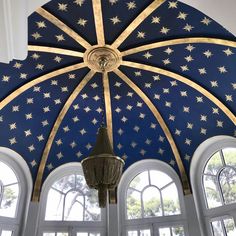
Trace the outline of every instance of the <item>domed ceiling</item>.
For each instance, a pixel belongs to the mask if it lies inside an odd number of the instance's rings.
[[[236,105],[236,38],[211,19],[195,9],[177,1],[145,0],[52,0],[29,17],[29,53],[26,61],[14,61],[9,64],[0,64],[0,145],[13,149],[21,155],[29,165],[35,184],[34,199],[38,199],[43,182],[51,171],[67,162],[77,162],[88,156],[95,142],[97,130],[101,124],[104,114],[110,137],[116,154],[126,159],[125,168],[140,160],[152,158],[166,162],[176,170],[182,180],[185,193],[190,193],[189,170],[192,155],[200,143],[215,135],[236,135]],[[99,64],[96,58],[101,48],[107,50],[111,65],[109,72],[101,73],[98,68]]]

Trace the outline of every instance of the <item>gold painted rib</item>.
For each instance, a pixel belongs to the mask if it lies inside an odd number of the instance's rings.
[[[101,4],[101,0],[92,0],[94,16],[96,32],[97,38],[97,42],[99,46],[105,46],[104,28],[103,23],[102,8]]]
[[[55,122],[50,134],[46,145],[43,153],[38,171],[36,181],[34,187],[34,189],[32,201],[36,202],[39,201],[41,188],[42,180],[44,171],[48,158],[54,139],[61,124],[70,107],[81,91],[93,77],[95,73],[94,71],[90,71],[83,79],[75,89],[66,102],[63,107],[60,113]]]
[[[105,103],[106,117],[108,133],[109,138],[112,145],[113,147],[113,127],[112,116],[111,103],[110,90],[108,74],[106,73],[105,72],[103,76],[104,94]]]
[[[43,52],[50,53],[58,54],[63,55],[77,57],[83,58],[84,54],[84,53],[72,50],[70,50],[59,48],[45,46],[29,45],[28,46],[28,50],[31,51]]]
[[[117,48],[121,45],[124,41],[146,18],[155,10],[163,3],[166,1],[164,0],[154,0],[148,7],[137,16],[134,20],[120,35],[117,39],[113,42],[112,47]]]
[[[87,66],[83,63],[79,63],[66,67],[62,68],[46,74],[37,78],[32,81],[31,81],[17,89],[0,102],[0,110],[3,109],[3,108],[17,97],[23,93],[27,90],[36,85],[52,78],[60,75],[65,73],[80,69],[85,67]]]
[[[224,112],[232,122],[236,125],[236,117],[221,101],[208,91],[204,88],[195,82],[185,77],[173,72],[156,67],[151,66],[144,64],[131,62],[127,61],[123,61],[121,64],[129,67],[141,69],[156,73],[161,74],[179,81],[191,87],[196,90],[202,94],[210,100]]]
[[[185,193],[186,194],[190,194],[191,191],[187,176],[178,150],[174,140],[170,131],[161,115],[155,106],[144,92],[133,82],[124,74],[118,69],[117,68],[114,72],[127,84],[135,91],[146,104],[149,108],[157,120],[166,136],[175,157],[177,165],[179,169],[183,186]]]
[[[122,57],[123,56],[126,56],[132,54],[133,54],[144,51],[153,49],[167,46],[171,46],[181,44],[187,44],[200,43],[213,44],[236,48],[236,42],[234,41],[227,40],[215,38],[198,37],[194,37],[192,38],[182,38],[169,40],[148,44],[134,48],[121,52]]]
[[[88,48],[91,46],[89,43],[73,30],[57,18],[53,15],[44,9],[43,8],[39,8],[36,12],[49,21],[57,27],[66,33],[66,34],[72,38],[82,46],[87,49]]]

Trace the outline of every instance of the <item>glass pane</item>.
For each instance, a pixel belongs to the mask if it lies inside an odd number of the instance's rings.
[[[143,195],[144,212],[144,217],[150,217],[161,216],[163,215],[161,203],[160,198],[160,192],[157,188],[153,187],[150,187],[144,190]]]
[[[83,220],[90,221],[97,221],[101,220],[101,209],[99,208],[98,201],[98,194],[96,190],[89,190],[86,197],[85,198],[85,219]]]
[[[178,192],[175,184],[174,183],[165,188],[161,191],[162,197],[163,198],[164,214],[165,216],[170,215],[176,215],[181,213],[180,208],[178,194]]]
[[[221,221],[215,221],[211,223],[214,236],[224,236],[223,231],[222,224],[221,226]]]
[[[228,204],[236,202],[236,172],[231,168],[226,168],[221,172],[220,177],[220,185],[222,190],[225,203],[226,204]]]
[[[80,175],[76,175],[76,188],[79,189],[86,194],[87,191],[89,191],[89,189],[86,183],[84,176]]]
[[[66,196],[65,206],[64,215],[64,220],[67,221],[83,221],[84,217],[84,196],[81,196],[81,193],[80,193],[76,191],[70,191]]]
[[[43,233],[43,236],[56,236],[56,233],[53,233],[49,232],[51,233],[45,232],[47,233]]]
[[[1,236],[12,236],[12,233],[14,232],[10,231],[3,230],[1,234]]]
[[[60,221],[62,220],[63,204],[64,199],[64,195],[53,189],[50,189],[48,195],[47,201],[46,210],[45,220],[49,220]]]
[[[203,180],[204,187],[206,199],[207,200],[208,208],[214,208],[219,206],[223,206],[222,205],[220,197],[220,194],[217,187],[217,181],[216,177],[215,177],[204,175]]]
[[[3,196],[1,204],[0,212],[0,216],[11,217],[11,218],[15,217],[15,216],[17,205],[19,194],[19,188],[18,184],[14,184],[16,185],[7,186],[9,187],[4,187],[3,194]]]
[[[87,232],[80,232],[76,234],[78,235],[76,236],[89,236]]]
[[[138,232],[136,231],[128,231],[128,236],[138,236]]]
[[[224,158],[227,166],[228,165],[236,167],[236,148],[226,148],[222,150],[223,152]]]
[[[184,235],[184,230],[183,226],[179,226],[177,227],[172,227],[172,232],[173,236],[184,236],[185,234]]]
[[[18,181],[16,176],[14,172],[9,166],[2,162],[0,162],[0,180],[2,181],[3,185],[9,185],[7,184],[17,183]]]
[[[234,236],[236,235],[236,231],[235,224],[233,219],[224,219],[224,224],[227,234],[227,236]]]
[[[90,233],[89,236],[100,236],[100,233]]]
[[[162,236],[171,236],[171,233],[170,228],[160,228],[159,231],[159,235]]]
[[[68,192],[70,190],[75,188],[75,175],[70,175],[66,176],[60,179],[53,184],[52,187],[58,190],[63,192],[64,193]]]
[[[168,175],[162,172],[158,171],[151,170],[150,172],[151,184],[151,185],[155,185],[156,186],[160,189],[168,184],[173,181]]]
[[[69,236],[69,234],[64,232],[57,232],[56,236]]]
[[[127,194],[127,218],[129,219],[133,219],[142,218],[141,211],[141,193],[139,192],[128,189]]]
[[[149,185],[148,172],[149,171],[144,171],[146,172],[143,172],[136,176],[131,182],[129,187],[136,189],[140,191],[142,191],[144,187],[148,186]]]
[[[218,171],[222,166],[223,168],[222,158],[221,160],[220,152],[215,153],[212,157],[211,157],[206,166],[205,169],[204,173],[207,174],[216,175]]]
[[[149,229],[144,229],[146,230],[140,230],[140,236],[151,236],[151,233]]]

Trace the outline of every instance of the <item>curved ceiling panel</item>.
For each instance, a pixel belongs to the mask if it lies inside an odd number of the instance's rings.
[[[159,159],[171,165],[180,176],[186,193],[190,192],[188,177],[191,158],[198,145],[208,138],[217,135],[236,135],[236,119],[235,115],[236,85],[235,79],[236,69],[236,42],[234,37],[222,27],[199,11],[177,1],[149,0],[142,1],[124,0],[65,0],[61,1],[53,0],[29,17],[29,57],[24,61],[14,61],[8,65],[0,64],[0,130],[0,145],[11,148],[23,156],[31,169],[35,184],[33,199],[38,200],[42,183],[51,171],[62,164],[69,162],[80,161],[89,154],[95,141],[96,134],[104,116],[116,154],[125,158],[127,168],[136,161],[149,158]],[[109,73],[96,73],[97,67],[103,65],[96,59],[105,53],[99,50],[103,47],[111,59]]]

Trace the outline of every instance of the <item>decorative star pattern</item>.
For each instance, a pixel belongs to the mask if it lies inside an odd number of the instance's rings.
[[[161,114],[176,144],[185,168],[188,173],[193,153],[200,143],[209,138],[216,135],[225,135],[236,136],[236,127],[219,107],[199,91],[175,79],[159,74],[146,71],[141,67],[136,69],[121,65],[120,70],[143,91]],[[51,131],[60,112],[70,95],[88,72],[87,67],[53,77],[30,88],[18,96],[0,111],[0,146],[8,147],[19,153],[27,162],[35,180],[44,149]],[[162,68],[181,75],[197,83],[216,97],[235,114],[236,88],[235,76],[236,72],[236,49],[232,47],[200,43],[184,44],[178,45],[171,45],[155,49],[151,49],[127,56],[122,59]],[[170,164],[178,173],[179,169],[166,136],[154,115],[139,95],[112,71],[109,77],[113,124],[114,149],[117,155],[122,156],[126,161],[125,169],[136,161],[148,158],[158,159]],[[61,123],[54,139],[47,161],[43,177],[44,180],[52,170],[65,163],[80,161],[90,153],[95,141],[97,131],[102,121],[102,116],[104,108],[103,103],[102,80],[101,75],[97,73],[78,95],[73,102]],[[154,42],[176,38],[193,37],[211,37],[227,39],[235,41],[234,37],[210,18],[190,7],[177,1],[167,1],[140,23],[118,49],[121,51]],[[30,50],[27,59],[23,61],[13,61],[8,65],[0,64],[0,102],[18,88],[54,71],[82,62],[82,58],[63,54],[34,51]],[[88,0],[68,0],[60,1],[54,0],[42,7],[53,15],[92,45],[97,44],[92,2]],[[153,1],[149,0],[107,0],[102,2],[103,19],[106,43],[111,44],[142,11]],[[63,27],[59,28],[38,13],[29,16],[29,44],[71,50],[78,52],[85,52],[85,48],[63,30]]]

